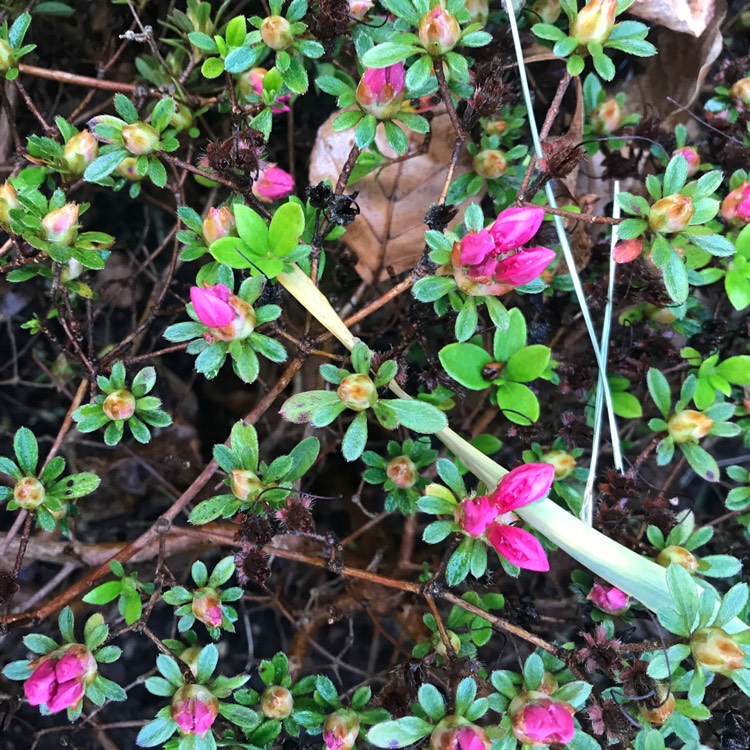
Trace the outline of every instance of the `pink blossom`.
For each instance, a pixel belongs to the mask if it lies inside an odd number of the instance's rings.
[[[541,543],[537,540],[535,536],[521,528],[503,523],[492,523],[487,530],[487,538],[492,547],[512,564],[523,569],[544,572],[549,570],[549,563]]]
[[[45,656],[24,684],[24,691],[30,705],[35,706],[44,704],[51,713],[74,707],[78,704],[83,696],[86,684],[93,680],[97,671],[96,662],[88,649],[80,645],[75,645],[68,648],[61,657],[57,658],[55,653]]]
[[[572,740],[575,733],[575,728],[572,713],[563,703],[546,698],[539,698],[533,702],[525,705],[513,714],[513,731],[516,737],[522,742],[529,745],[536,745],[541,744],[548,745],[553,743],[566,744]]]
[[[487,229],[482,229],[481,231],[469,233],[460,240],[460,259],[462,264],[468,266],[473,266],[481,263],[494,253],[495,249],[495,243],[493,237]]]
[[[250,70],[244,74],[245,80],[255,95],[262,96],[263,92],[263,82],[265,77],[268,72],[266,68],[258,67]],[[277,99],[279,105],[272,106],[272,114],[281,114],[289,111],[289,107],[287,104],[291,99],[291,94],[285,94]]]
[[[541,247],[525,249],[498,262],[493,274],[494,280],[501,283],[509,284],[513,286],[522,286],[539,277],[544,270],[555,257],[555,252],[550,249]]]
[[[216,628],[220,627],[224,616],[220,600],[216,591],[208,588],[199,590],[194,596],[192,604],[192,614],[199,620],[204,623],[207,627]]]
[[[380,68],[367,68],[364,73],[357,87],[356,94],[356,101],[366,113],[382,120],[389,119],[398,112],[405,97],[405,68],[403,62]]]
[[[746,180],[729,193],[723,201],[721,207],[721,213],[723,218],[728,221],[733,221],[739,224],[746,224],[750,223],[750,186]]]
[[[488,744],[480,735],[475,727],[467,727],[465,726],[458,729],[457,734],[457,739],[460,750],[487,750]],[[483,730],[480,731],[484,734]]]
[[[177,690],[173,697],[171,708],[171,717],[178,725],[182,733],[201,735],[208,731],[213,724],[218,714],[218,700],[208,689],[201,685],[188,684]]]
[[[461,504],[460,509],[460,525],[466,533],[472,536],[477,537],[483,534],[488,526],[493,522],[498,515],[499,511],[497,507],[491,503],[490,499],[486,496],[482,496],[464,500]]]
[[[494,223],[488,228],[495,242],[496,249],[501,252],[507,252],[518,248],[529,241],[538,231],[542,223],[544,215],[543,209],[535,207],[511,207],[501,212]]]
[[[282,169],[274,165],[270,165],[253,184],[252,191],[257,198],[263,202],[270,203],[290,195],[293,191],[295,186],[293,176]]]
[[[686,159],[688,166],[688,177],[692,176],[697,172],[701,162],[700,155],[695,147],[686,146],[678,149],[673,152],[672,156],[680,154]]]
[[[498,512],[502,514],[537,501],[548,494],[554,480],[554,466],[546,463],[528,463],[515,468],[503,476],[495,491],[490,496],[491,502],[498,508]]]
[[[608,614],[615,615],[620,614],[627,610],[629,603],[629,596],[624,592],[613,586],[603,585],[595,581],[586,598],[599,608],[599,609]]]
[[[196,286],[191,288],[190,293],[191,299],[196,315],[201,322],[209,328],[219,328],[229,325],[235,319],[235,310],[229,305],[229,300],[232,295],[231,289],[222,284],[218,284],[201,288]]]

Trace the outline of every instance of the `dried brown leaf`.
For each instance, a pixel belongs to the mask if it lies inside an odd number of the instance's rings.
[[[357,200],[361,213],[347,229],[342,240],[358,257],[356,270],[368,284],[388,278],[388,267],[397,273],[411,269],[423,254],[425,229],[424,218],[430,205],[438,200],[444,183],[454,143],[454,131],[446,113],[435,114],[432,123],[432,139],[428,153],[388,166],[359,180],[353,187],[360,191]],[[335,185],[353,144],[353,131],[334,132],[331,124],[339,113],[334,113],[319,129],[311,158],[309,177],[310,185],[328,179]],[[453,175],[453,179],[471,170],[471,159],[464,150]],[[379,131],[376,142],[381,152],[389,158],[396,157]],[[424,136],[411,135],[410,149],[418,148]],[[451,224],[460,223],[466,203]],[[482,192],[472,200],[481,200]]]
[[[689,34],[695,37],[700,37],[713,20],[717,4],[714,0],[638,0],[629,8],[628,12],[649,22],[672,30],[677,32]]]

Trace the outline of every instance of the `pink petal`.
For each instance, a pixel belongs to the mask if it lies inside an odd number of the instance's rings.
[[[549,570],[549,563],[541,543],[530,533],[518,527],[495,523],[490,526],[487,531],[487,538],[494,549],[511,563],[522,569],[544,572]]]
[[[478,497],[466,500],[461,504],[461,526],[466,532],[472,536],[479,536],[484,533],[488,525],[494,521],[499,512],[497,508],[491,504],[490,499],[485,496]]]
[[[69,649],[57,663],[55,667],[55,673],[57,681],[61,683],[75,678],[81,675],[85,670],[85,666],[81,660],[76,654]]]
[[[191,300],[193,304],[196,315],[201,322],[209,328],[220,328],[230,324],[235,319],[235,313],[233,309],[224,298],[223,284],[216,287],[202,288],[193,286],[190,291]]]
[[[458,729],[457,738],[460,750],[486,750],[486,745],[474,729],[469,727],[462,727]]]
[[[489,230],[493,237],[497,249],[503,253],[518,248],[528,242],[537,232],[544,218],[544,210],[536,207],[507,208],[501,212]]]
[[[191,698],[180,703],[177,711],[172,713],[172,718],[178,725],[183,732],[188,733],[193,733],[194,729],[194,722],[193,705],[196,700]]]
[[[200,701],[196,701],[194,713],[194,730],[195,734],[203,734],[212,726],[216,718],[216,714],[210,710],[210,708]]]
[[[39,665],[25,682],[23,687],[25,694],[30,705],[35,706],[48,703],[53,694],[56,685],[55,670],[55,664],[53,660],[48,658]]]
[[[497,507],[500,514],[505,513],[534,502],[547,495],[554,480],[554,465],[543,463],[528,463],[515,468],[503,476],[497,488],[490,496],[491,502]]]
[[[294,190],[295,183],[293,177],[288,173],[282,169],[275,166],[271,166],[253,183],[252,190],[253,194],[260,200],[264,202],[272,202],[287,196]]]
[[[548,265],[555,257],[554,251],[540,247],[526,249],[499,261],[493,277],[497,282],[518,286],[526,284],[538,278]]]
[[[473,266],[483,262],[489,254],[495,251],[495,244],[491,234],[487,229],[482,229],[481,231],[468,234],[461,239],[460,244],[460,260],[463,265],[468,266]]]
[[[568,710],[560,704],[551,701],[546,705],[530,705],[525,708],[523,714],[524,732],[529,738],[545,744],[556,743],[567,744],[574,736],[575,728],[572,716]]]
[[[51,713],[60,711],[76,705],[83,696],[84,690],[82,682],[76,679],[74,679],[59,684],[52,697],[47,703],[47,707]]]

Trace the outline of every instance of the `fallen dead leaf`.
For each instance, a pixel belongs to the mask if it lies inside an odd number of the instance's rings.
[[[425,230],[424,217],[430,205],[437,201],[443,186],[454,142],[454,132],[447,114],[439,113],[433,118],[431,143],[428,153],[390,165],[359,180],[353,187],[360,191],[357,200],[361,213],[347,229],[342,240],[358,257],[356,270],[366,283],[387,279],[389,266],[396,274],[411,269],[422,256]],[[334,132],[331,126],[338,113],[334,113],[319,129],[311,158],[309,177],[310,185],[328,179],[335,185],[353,144],[354,131]],[[454,179],[471,169],[471,157],[464,151],[455,169]],[[389,159],[397,156],[387,144],[380,128],[376,142],[381,152]],[[424,136],[414,134],[410,139],[410,149],[418,148]],[[461,221],[467,202],[459,207],[459,213],[451,225]],[[471,198],[471,202],[480,202],[483,192]]]
[[[646,105],[652,105],[659,114],[679,120],[687,116],[667,98],[673,99],[684,107],[689,107],[696,99],[711,66],[721,52],[722,42],[721,26],[726,15],[726,0],[718,0],[704,5],[711,5],[712,13],[700,34],[684,33],[667,28],[660,28],[648,36],[660,52],[647,60],[642,74],[636,77],[626,89],[628,110],[643,112]],[[677,5],[679,0],[658,0],[653,6],[664,4]],[[660,24],[664,22],[665,18],[655,18],[653,23]],[[664,125],[673,128],[674,122],[668,122]],[[651,7],[652,2],[645,2],[641,4]],[[697,7],[699,1],[689,3]]]
[[[712,21],[716,10],[717,3],[713,0],[638,0],[629,8],[628,12],[651,23],[662,26],[677,32],[690,34],[695,37],[700,37]]]

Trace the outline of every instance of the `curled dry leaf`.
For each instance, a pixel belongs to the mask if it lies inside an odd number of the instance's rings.
[[[430,205],[437,201],[444,184],[454,142],[454,132],[447,114],[439,112],[433,119],[431,144],[427,153],[387,166],[360,179],[352,188],[360,190],[357,200],[361,213],[347,229],[341,240],[356,254],[358,261],[356,269],[365,282],[371,283],[388,278],[388,267],[397,273],[411,269],[423,254],[425,229],[424,218]],[[354,131],[334,132],[331,126],[338,113],[332,115],[319,129],[311,158],[309,177],[310,185],[329,178],[334,186],[352,148]],[[453,174],[454,179],[471,169],[471,157],[464,151]],[[380,128],[376,142],[381,152],[389,159],[397,156],[387,144]],[[411,135],[410,150],[418,149],[424,135]],[[460,222],[467,203],[462,205],[452,225]],[[483,192],[473,197],[474,202],[481,200]]]
[[[672,30],[677,32],[689,34],[695,37],[700,37],[712,21],[715,13],[717,4],[715,0],[638,0],[629,8],[628,12],[649,22]]]

